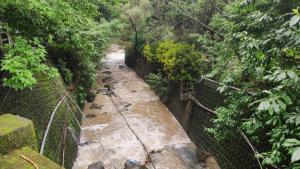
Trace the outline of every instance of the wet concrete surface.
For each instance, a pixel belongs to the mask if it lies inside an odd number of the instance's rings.
[[[91,125],[90,127],[84,119],[82,122],[82,128],[78,153],[78,157],[75,162],[73,169],[87,169],[90,164],[101,161],[105,169],[123,169],[128,160],[135,161],[147,168],[152,169],[154,163],[155,169],[202,169],[197,158],[195,145],[192,143],[183,129],[171,113],[143,80],[136,75],[134,71],[124,65],[124,50],[115,47],[107,56],[104,61],[105,65],[103,69],[98,71],[97,76],[97,83],[92,91],[96,94],[94,101],[85,105],[84,112]],[[149,158],[142,145],[137,139],[133,132],[129,129],[120,113],[123,115],[130,126],[145,146],[150,154]]]

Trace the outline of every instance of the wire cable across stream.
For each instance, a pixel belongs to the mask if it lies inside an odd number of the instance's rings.
[[[127,126],[135,136],[142,146],[146,153],[146,155],[149,159],[151,164],[152,164],[153,168],[156,169],[156,168],[153,162],[152,161],[150,154],[146,147],[146,146],[142,141],[137,134],[132,128],[128,122],[126,118],[123,113],[119,110],[115,102],[111,96],[110,97],[110,98],[114,106],[118,113],[122,118],[126,124]]]

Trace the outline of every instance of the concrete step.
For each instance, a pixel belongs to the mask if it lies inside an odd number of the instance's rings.
[[[35,150],[37,150],[37,141],[32,121],[22,117],[13,115],[11,114],[3,114],[5,115],[0,115],[0,125],[0,155],[2,154],[6,154],[10,152],[25,146],[28,146]]]
[[[63,169],[63,168],[50,160],[49,159],[28,147],[24,147],[22,148],[17,150],[7,155],[0,156],[0,168],[3,169],[51,169]]]

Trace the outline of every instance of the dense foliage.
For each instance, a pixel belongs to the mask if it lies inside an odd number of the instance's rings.
[[[153,49],[148,45],[146,45],[144,50],[144,54],[148,61],[161,63],[164,70],[167,74],[169,79],[181,82],[192,82],[198,78],[203,72],[204,63],[204,59],[199,52],[195,51],[194,47],[190,45],[182,43],[176,43],[172,41],[163,41],[158,44],[157,48]]]
[[[153,91],[154,89],[154,91],[162,100],[167,101],[168,99],[168,95],[170,94],[170,90],[169,83],[168,79],[163,76],[161,72],[157,73],[151,73],[147,76],[146,81],[150,86]]]
[[[40,43],[38,39],[34,39],[33,41],[28,41],[20,37],[16,37],[14,45],[8,45],[8,44],[4,46],[5,57],[1,64],[1,70],[4,71],[9,72],[9,76],[4,78],[3,81],[5,86],[9,86],[16,89],[21,89],[32,86],[37,83],[36,78],[35,80],[34,74],[42,73],[47,74],[51,77],[57,75],[56,69],[51,68],[44,63],[46,55],[46,51],[44,47]],[[34,45],[34,49],[32,49],[33,47]]]
[[[266,144],[266,138],[271,147],[270,149],[256,156],[262,159],[265,166],[269,165],[287,168],[300,168],[299,162],[300,156],[296,145],[290,146],[289,140],[300,139],[299,115],[300,113],[299,90],[299,48],[300,43],[299,14],[298,10],[294,10],[300,4],[295,1],[284,2],[282,1],[268,1],[264,2],[258,1],[235,1],[225,7],[226,18],[220,15],[215,15],[210,25],[225,36],[223,41],[216,41],[206,36],[200,35],[198,41],[206,52],[213,57],[215,61],[210,76],[222,80],[224,84],[238,86],[244,90],[252,92],[251,94],[245,92],[227,91],[225,87],[220,87],[220,91],[224,91],[228,97],[226,107],[220,107],[217,111],[218,117],[214,122],[216,126],[213,129],[214,133],[218,138],[225,139],[234,135],[234,130],[228,130],[239,127],[250,137],[254,143],[262,144]]]
[[[124,2],[118,0],[112,1],[96,1],[86,0],[80,1],[60,0],[40,1],[36,0],[24,1],[15,1],[5,0],[0,2],[1,29],[11,33],[13,41],[20,41],[15,37],[19,37],[27,41],[32,41],[37,38],[40,42],[37,49],[44,48],[43,55],[46,55],[48,60],[58,68],[60,73],[64,75],[64,72],[71,72],[73,76],[68,75],[66,81],[70,81],[70,77],[74,78],[71,81],[80,85],[85,91],[92,85],[95,78],[95,73],[97,64],[104,53],[109,41],[113,36],[118,35],[118,30],[121,25],[117,18],[119,14],[120,7]],[[32,74],[33,78],[25,84],[13,84],[6,81],[6,84],[14,88],[22,89],[33,85],[34,75],[37,71],[29,68],[25,73],[22,68],[19,72],[24,76]],[[35,67],[44,66],[45,56],[41,56],[40,51],[35,48],[35,44],[30,44],[33,49],[26,48],[29,56],[42,58],[33,63]],[[14,57],[8,57],[6,53],[13,53],[14,51],[20,50],[21,46],[17,46],[12,43],[10,47],[6,47],[2,61],[2,65],[17,59]],[[16,74],[9,69],[5,68],[13,79]],[[23,62],[30,62],[31,57],[22,57]]]
[[[197,81],[201,75],[218,80],[222,85],[218,90],[226,96],[226,106],[217,108],[217,117],[214,121],[215,127],[207,129],[219,139],[227,139],[237,136],[239,131],[244,132],[254,145],[266,145],[256,156],[261,160],[264,167],[287,168],[295,169],[300,168],[300,149],[299,145],[300,135],[300,88],[299,83],[300,69],[300,21],[299,0],[270,0],[266,1],[250,0],[232,0],[228,1],[216,0],[191,0],[186,1],[178,0],[163,1],[149,0],[150,6],[146,9],[150,10],[150,15],[145,16],[143,26],[137,31],[143,40],[144,49],[143,54],[149,62],[159,63],[160,67],[165,72],[161,76],[166,76],[170,80],[181,81],[188,80]],[[242,90],[232,90],[229,85],[237,86]],[[194,50],[202,52],[197,52],[193,55]],[[198,60],[203,60],[197,63]]]

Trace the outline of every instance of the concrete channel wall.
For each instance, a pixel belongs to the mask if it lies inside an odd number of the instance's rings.
[[[174,115],[184,128],[193,142],[197,145],[200,150],[204,150],[209,154],[214,156],[217,160],[222,169],[255,169],[259,167],[251,149],[241,136],[237,136],[237,138],[223,142],[218,141],[210,134],[206,130],[206,128],[213,127],[212,121],[216,116],[192,102],[194,101],[180,101],[180,88],[179,84],[171,84],[172,92],[168,100],[165,104]],[[212,82],[204,79],[196,87],[196,93],[194,96],[199,102],[209,109],[214,110],[218,107],[224,105],[224,96],[220,95],[217,90],[218,84]],[[154,72],[155,67],[146,61],[146,58],[140,57],[132,67],[139,76],[144,79],[149,73]]]

